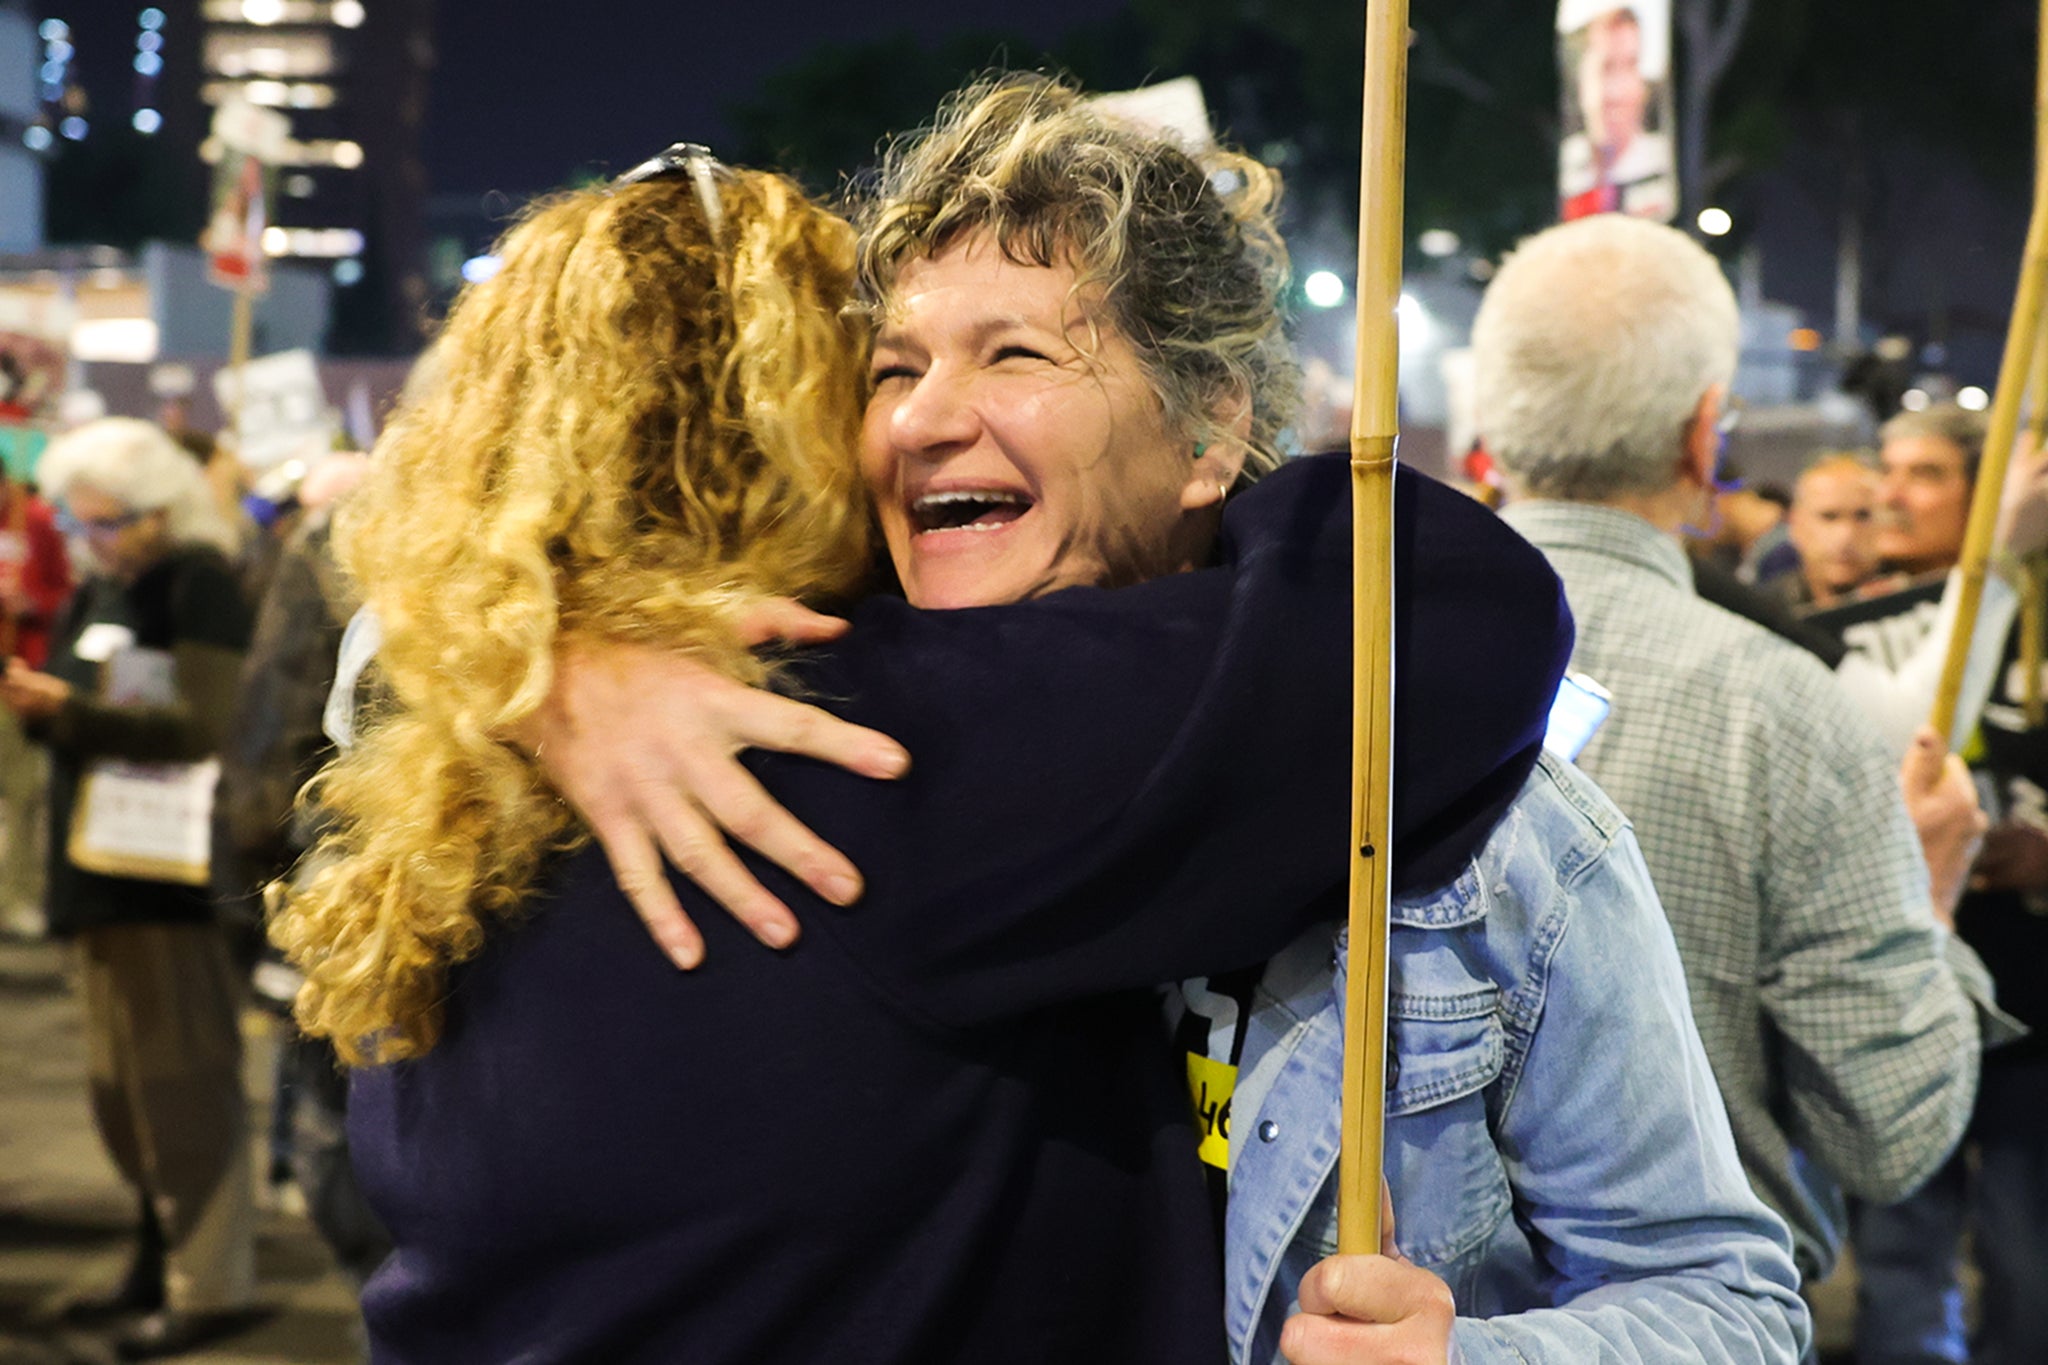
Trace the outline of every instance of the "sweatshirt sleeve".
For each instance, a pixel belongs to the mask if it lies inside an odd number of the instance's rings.
[[[867,896],[846,910],[821,905],[787,877],[756,863],[765,880],[845,942],[884,987],[939,1021],[962,1026],[1063,1000],[1251,965],[1272,955],[1308,924],[1340,913],[1349,860],[1351,562],[1348,475],[1343,462],[1303,461],[1274,475],[1238,508],[1222,566],[1116,591],[1072,590],[1029,604],[981,611],[920,613],[894,602],[864,610],[846,651],[847,717],[897,736],[916,757],[909,777],[875,785],[795,758],[756,759],[772,792],[867,873]],[[1459,499],[1458,494],[1413,478],[1403,483],[1403,516],[1416,514],[1419,499]],[[1556,581],[1529,550],[1531,582],[1554,610]],[[1475,533],[1499,535],[1510,556],[1525,544],[1487,515]],[[1464,543],[1460,559],[1485,555],[1488,544]],[[1513,585],[1494,583],[1495,592],[1519,607]]]

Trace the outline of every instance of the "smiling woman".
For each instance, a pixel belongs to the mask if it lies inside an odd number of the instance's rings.
[[[1014,601],[1077,584],[1117,586],[1191,568],[1207,554],[1228,489],[1277,463],[1276,436],[1298,404],[1298,376],[1277,306],[1289,266],[1273,219],[1280,183],[1269,167],[1217,148],[1195,155],[1148,132],[1099,116],[1077,92],[1052,82],[1014,77],[971,85],[950,100],[935,127],[891,155],[862,233],[862,282],[880,305],[862,460],[905,595],[919,607],[957,607]]]

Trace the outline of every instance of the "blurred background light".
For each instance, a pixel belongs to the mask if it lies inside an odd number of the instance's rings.
[[[1308,302],[1314,307],[1325,309],[1337,307],[1343,302],[1347,292],[1345,284],[1341,277],[1330,271],[1320,270],[1308,274],[1303,283],[1303,292]]]

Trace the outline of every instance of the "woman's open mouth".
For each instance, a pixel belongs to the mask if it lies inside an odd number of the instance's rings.
[[[914,500],[910,507],[910,518],[915,535],[949,532],[986,532],[999,530],[1015,522],[1031,510],[1034,501],[1024,494],[1004,490],[984,489],[929,493]]]

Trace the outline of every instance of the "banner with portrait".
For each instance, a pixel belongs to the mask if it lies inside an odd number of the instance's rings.
[[[1671,0],[1560,0],[1557,23],[1562,96],[1559,191],[1562,219],[1570,220],[1603,212],[1617,212],[1667,223],[1676,216],[1679,204],[1672,83]]]

